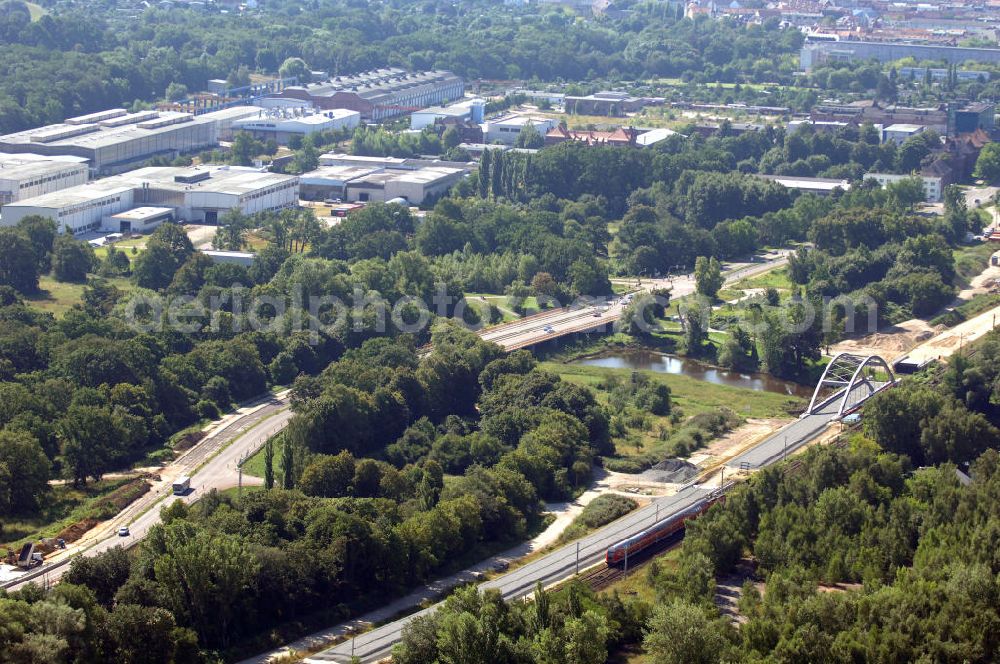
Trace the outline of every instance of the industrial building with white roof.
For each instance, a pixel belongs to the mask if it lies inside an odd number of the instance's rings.
[[[155,156],[175,157],[180,154],[214,146],[231,135],[233,122],[238,119],[258,115],[262,109],[250,106],[239,106],[195,116],[189,113],[166,111],[145,111],[130,113],[124,109],[114,109],[68,119],[61,123],[0,136],[0,153],[31,153],[47,156],[77,156],[88,160],[92,174],[99,175],[121,172]]]
[[[215,224],[224,212],[235,209],[247,214],[296,206],[299,199],[299,181],[298,177],[245,168],[222,166],[208,166],[196,168],[149,167],[9,204],[0,209],[0,226],[13,226],[26,216],[38,215],[55,219],[60,231],[68,229],[75,235],[100,230],[118,232],[147,232],[165,220]]]
[[[0,153],[0,206],[23,199],[41,195],[69,187],[85,184],[88,180],[89,172],[86,159],[71,156],[51,157],[31,153],[21,154],[12,154]]]

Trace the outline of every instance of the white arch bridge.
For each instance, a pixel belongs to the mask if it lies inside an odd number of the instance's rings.
[[[875,394],[894,385],[897,381],[889,364],[879,355],[857,355],[849,353],[838,353],[826,367],[815,389],[806,413],[810,415],[824,411],[828,412],[835,406],[837,418],[843,417],[858,409],[868,399]]]

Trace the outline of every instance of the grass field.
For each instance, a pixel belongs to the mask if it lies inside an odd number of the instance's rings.
[[[787,266],[768,271],[761,274],[739,280],[731,286],[732,290],[763,288],[774,288],[780,290],[790,290],[795,287],[789,278]]]
[[[965,286],[974,277],[981,273],[988,264],[990,257],[997,247],[991,243],[985,242],[960,247],[953,250],[954,263],[957,277],[961,285]]]
[[[60,282],[50,275],[43,275],[39,280],[39,293],[25,298],[28,304],[34,308],[50,313],[59,318],[75,304],[81,302],[85,284]],[[107,280],[112,284],[123,290],[131,289],[131,283],[125,278],[113,278]]]
[[[641,371],[652,381],[666,384],[670,388],[673,405],[681,408],[686,416],[715,411],[722,407],[729,408],[741,416],[759,418],[788,416],[790,408],[802,405],[800,399],[772,392],[760,391],[715,384],[683,375]],[[597,390],[598,399],[607,398],[598,387],[608,376],[615,376],[623,380],[629,379],[633,370],[544,362],[539,365],[545,370],[559,375],[562,379]]]

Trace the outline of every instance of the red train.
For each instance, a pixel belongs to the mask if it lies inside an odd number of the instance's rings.
[[[713,495],[655,524],[649,528],[610,546],[606,553],[606,562],[608,566],[615,565],[623,562],[627,555],[632,556],[678,532],[684,528],[686,521],[697,517],[706,511],[714,504],[724,499],[724,494]]]

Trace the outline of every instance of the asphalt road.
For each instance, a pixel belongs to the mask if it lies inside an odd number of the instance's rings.
[[[234,485],[239,461],[243,456],[260,448],[268,437],[281,430],[290,418],[287,395],[282,397],[270,395],[254,403],[264,405],[236,418],[214,431],[171,465],[170,474],[162,483],[133,503],[114,518],[98,526],[106,535],[76,555],[92,556],[116,546],[131,546],[138,543],[160,519],[160,509],[178,499],[189,504],[212,489],[225,489]],[[3,586],[13,591],[32,581],[47,586],[57,581],[68,570],[70,561],[76,556],[71,555],[56,561],[47,563],[17,579],[8,582]],[[171,484],[174,479],[184,475],[190,476],[192,489],[186,496],[173,496]],[[128,526],[131,534],[127,537],[119,537],[117,531],[120,526]]]
[[[670,514],[683,510],[708,496],[711,490],[696,486],[690,486],[672,496],[657,499],[648,505],[579,540],[579,567],[576,542],[567,545],[497,578],[478,585],[481,590],[497,589],[506,600],[521,598],[532,593],[538,580],[547,586],[570,576],[578,569],[582,570],[600,563],[610,545],[655,523]],[[379,627],[305,659],[306,664],[350,663],[353,652],[363,663],[376,662],[390,656],[392,647],[401,639],[402,629],[415,617],[426,615],[437,609],[437,605]]]

